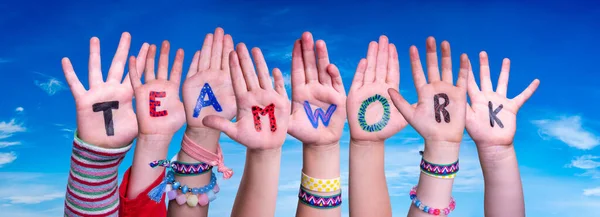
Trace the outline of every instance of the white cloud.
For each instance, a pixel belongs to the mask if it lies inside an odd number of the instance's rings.
[[[34,83],[49,95],[51,96],[62,90],[65,90],[66,88],[62,82],[55,78],[51,77],[46,82],[38,81],[40,80],[35,80]]]
[[[0,122],[0,139],[11,137],[14,133],[25,132],[26,130],[22,123],[17,123],[15,119],[13,119],[9,122]]]
[[[600,143],[600,138],[588,130],[583,128],[582,121],[580,116],[574,116],[566,117],[567,116],[556,119],[551,119],[535,120],[531,122],[539,128],[540,135],[545,139],[544,135],[557,139],[563,142],[572,147],[584,150],[589,150],[599,145]]]
[[[7,199],[11,201],[12,204],[37,204],[46,201],[54,200],[55,199],[62,198],[66,195],[65,194],[64,192],[57,192],[53,193],[40,195],[36,194],[37,195],[22,195],[7,197]]]
[[[584,190],[583,195],[588,196],[600,196],[600,187],[595,187],[597,188],[585,189]]]
[[[24,110],[24,108],[22,107],[18,107],[14,110],[17,112],[23,112]]]
[[[13,152],[10,152],[6,153],[0,153],[0,167],[1,167],[6,164],[8,164],[14,161],[17,157],[15,153]]]
[[[584,156],[575,157],[577,158],[573,160],[572,159],[571,164],[567,165],[570,167],[574,167],[582,169],[593,169],[599,167],[600,167],[600,162],[596,161],[593,160],[595,159],[599,159],[600,157],[596,156],[588,155],[582,155]]]
[[[20,145],[22,143],[20,142],[10,142],[0,141],[0,148],[3,148],[16,145]]]

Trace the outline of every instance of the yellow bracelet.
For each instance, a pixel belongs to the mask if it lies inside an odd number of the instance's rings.
[[[444,179],[452,179],[456,177],[456,172],[455,174],[447,175],[443,176],[445,175],[436,175],[432,174],[422,171],[420,171],[424,174],[432,177]]]
[[[340,177],[332,179],[319,179],[311,177],[303,173],[302,174],[301,185],[306,189],[313,191],[326,193],[329,192],[334,192],[340,189],[341,188]]]

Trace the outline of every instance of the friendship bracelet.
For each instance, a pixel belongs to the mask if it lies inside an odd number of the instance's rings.
[[[223,173],[223,179],[229,179],[233,175],[233,171],[225,166],[223,161],[224,161],[220,144],[217,148],[217,153],[212,153],[199,145],[195,144],[185,133],[182,141],[181,150],[196,160],[200,162],[204,162],[212,166],[218,166],[218,172]]]
[[[299,197],[300,202],[314,208],[326,209],[338,207],[342,204],[342,199],[341,192],[335,195],[331,196],[323,196],[312,194],[308,192],[301,185],[300,189],[298,197]]]
[[[216,177],[213,171],[211,175],[210,183],[202,187],[196,188],[191,188],[186,185],[183,185],[179,182],[175,181],[174,173],[170,170],[166,177],[168,185],[166,185],[165,191],[167,192],[167,196],[168,200],[175,200],[180,205],[186,204],[191,207],[195,207],[196,205],[205,206],[216,199],[216,195],[220,190],[216,182]]]
[[[156,160],[149,163],[150,167],[154,168],[158,166],[169,168],[176,174],[182,176],[200,175],[212,170],[213,166],[202,162],[193,164],[189,163],[185,163],[177,161],[161,160]]]
[[[427,161],[423,158],[422,159],[420,165],[421,171],[427,175],[428,175],[439,178],[454,178],[456,174],[459,170],[459,162],[458,160],[455,162],[451,164],[433,164]]]
[[[309,176],[304,173],[302,173],[301,184],[303,188],[313,191],[326,193],[330,192],[334,192],[340,189],[341,185],[340,181],[340,177],[332,179],[320,179],[314,178]]]
[[[455,209],[455,205],[456,205],[454,198],[452,196],[449,206],[446,208],[441,209],[433,208],[429,207],[423,204],[417,197],[417,185],[415,185],[411,190],[409,194],[410,198],[411,199],[413,204],[420,210],[426,213],[433,215],[439,215],[444,214],[442,215],[447,215],[452,211]]]

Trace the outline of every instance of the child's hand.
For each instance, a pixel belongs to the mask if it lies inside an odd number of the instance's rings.
[[[335,65],[329,63],[328,53],[325,43],[321,40],[317,41],[316,46],[316,58],[315,55],[315,46],[312,35],[307,32],[302,35],[302,39],[295,42],[292,54],[292,112],[289,133],[304,143],[312,145],[328,145],[336,142],[340,139],[346,118],[345,91],[339,71]]]
[[[212,115],[208,116],[203,119],[203,123],[207,126],[224,132],[236,141],[244,145],[249,149],[258,149],[260,150],[280,148],[286,138],[290,113],[290,105],[284,85],[283,77],[280,70],[276,68],[272,71],[275,82],[275,89],[273,86],[266,63],[260,49],[256,48],[252,50],[253,55],[256,66],[256,72],[248,51],[244,44],[240,43],[237,47],[236,51],[230,53],[229,60],[232,81],[237,104],[237,110],[236,123],[233,123],[229,120],[220,116]]]
[[[134,66],[136,65],[136,59],[131,56],[129,67],[131,79],[131,83],[135,92],[137,116],[139,127],[139,135],[162,135],[171,136],[184,125],[185,119],[183,105],[179,97],[179,86],[181,78],[182,66],[184,55],[182,48],[177,51],[170,76],[168,80],[169,51],[170,46],[168,41],[164,41],[161,48],[157,73],[155,77],[154,67],[156,51],[156,46],[152,45],[149,50],[144,73],[145,82],[143,85],[140,80],[142,70],[138,71]]]
[[[488,57],[486,52],[480,52],[480,76],[481,92],[479,89],[473,75],[472,68],[469,66],[468,92],[471,102],[471,106],[467,109],[466,128],[469,134],[479,147],[486,146],[509,146],[512,144],[516,129],[516,115],[519,109],[531,96],[535,91],[539,84],[539,80],[535,79],[523,92],[514,98],[509,100],[506,96],[510,67],[510,60],[506,58],[503,62],[496,92],[494,92],[490,76],[490,71]]]
[[[415,109],[395,90],[389,90],[394,103],[399,109],[402,114],[415,130],[425,139],[426,143],[436,144],[443,143],[448,143],[458,146],[461,142],[465,126],[466,94],[468,70],[468,61],[466,55],[461,56],[461,62],[460,71],[456,86],[453,85],[452,70],[450,52],[450,46],[448,42],[442,42],[442,76],[440,80],[435,40],[433,37],[427,38],[427,54],[428,82],[426,81],[419,57],[417,48],[413,46],[410,49],[410,55],[414,82],[418,96],[418,102]]]
[[[398,90],[399,86],[399,65],[398,56],[396,48],[393,44],[388,44],[388,40],[386,36],[380,36],[379,43],[371,42],[368,49],[367,58],[360,61],[347,99],[347,113],[352,139],[359,141],[382,141],[392,136],[404,128],[408,124],[403,117],[389,100],[388,89]]]
[[[234,91],[232,85],[229,69],[229,54],[233,49],[233,43],[231,35],[224,35],[223,29],[217,28],[214,34],[207,34],[201,51],[197,52],[194,56],[182,88],[183,101],[185,105],[186,116],[188,128],[203,128],[202,119],[209,115],[216,115],[224,118],[230,120],[235,116],[236,108]]]
[[[99,38],[93,37],[90,41],[89,72],[89,90],[86,91],[74,71],[72,64],[68,58],[63,58],[62,63],[64,73],[73,95],[75,99],[77,115],[77,131],[79,138],[86,142],[105,148],[117,148],[129,145],[138,134],[138,130],[136,116],[133,111],[132,106],[133,91],[128,77],[121,81],[130,46],[131,37],[129,33],[123,33],[121,37],[119,45],[108,73],[106,82],[103,81],[101,68]],[[143,69],[148,49],[148,45],[144,43],[137,57],[141,60],[132,68]]]

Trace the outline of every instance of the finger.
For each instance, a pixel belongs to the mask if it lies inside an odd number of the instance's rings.
[[[508,58],[504,58],[503,61],[501,70],[498,81],[496,92],[502,96],[506,97],[507,93],[507,88],[509,79],[510,69],[510,61]]]
[[[239,61],[239,59],[236,51],[231,51],[230,54],[229,60],[230,64],[230,71],[232,82],[232,83],[236,97],[240,96],[243,93],[247,91],[247,88],[245,80],[242,71]]]
[[[200,56],[200,51],[196,51],[194,55],[188,71],[186,78],[188,78],[192,76],[197,73],[198,69],[198,67]]]
[[[144,79],[146,83],[151,82],[149,81],[155,80],[155,75],[154,70],[156,51],[156,45],[152,44],[149,49],[148,54],[146,60],[145,69],[143,73],[141,72],[139,73],[144,75]]]
[[[389,41],[387,37],[383,35],[379,37],[378,50],[376,61],[377,61],[376,65],[375,74],[375,80],[385,82],[387,74],[388,63],[389,57]]]
[[[432,83],[436,81],[440,81],[440,77],[439,70],[437,54],[436,42],[434,38],[434,37],[431,36],[427,38],[426,43],[426,59],[428,78],[428,83]]]
[[[362,58],[359,62],[357,68],[351,85],[351,89],[356,89],[362,87],[364,83],[365,72],[366,70],[367,60],[364,58]]]
[[[199,63],[198,67],[198,71],[202,71],[207,70],[210,66],[211,57],[213,40],[213,35],[210,33],[206,35],[206,36],[201,50]]]
[[[162,44],[160,51],[159,62],[158,66],[157,79],[163,80],[167,80],[168,76],[169,57],[170,45],[170,44],[166,39]]]
[[[222,67],[221,63],[223,55],[222,55],[224,43],[223,44],[224,34],[224,30],[219,27],[215,29],[212,46],[211,52],[212,52],[211,56],[210,65],[209,67],[212,69],[216,69],[217,70],[221,68]]]
[[[245,79],[248,90],[249,91],[260,88],[260,86],[258,82],[258,78],[256,73],[246,45],[243,43],[239,43],[236,49],[238,56],[243,75]]]
[[[226,134],[231,138],[237,138],[237,129],[234,123],[231,122],[231,121],[219,116],[215,115],[207,115],[209,116],[204,117],[202,121],[202,123],[206,126],[223,132]]]
[[[413,106],[405,100],[401,94],[396,90],[392,88],[388,88],[388,92],[392,101],[394,105],[402,115],[407,121],[407,122],[411,123],[413,121],[411,121],[413,116],[414,110]]]
[[[313,81],[318,81],[318,71],[317,71],[314,43],[312,35],[310,32],[305,32],[302,36],[301,44],[303,61],[306,79],[306,83],[315,82]]]
[[[129,73],[130,83],[131,85],[134,89],[139,87],[143,85],[142,84],[140,80],[140,75],[137,69],[136,70],[137,61],[135,57],[131,56],[129,59]]]
[[[332,79],[327,71],[327,68],[329,64],[330,66],[330,61],[328,55],[326,44],[323,40],[318,40],[316,43],[316,48],[318,60],[317,62],[318,66],[318,72],[319,82],[324,85],[329,86],[331,86],[331,83]]]
[[[410,52],[409,50],[410,55],[412,72],[415,87],[417,90],[422,86],[423,86],[427,84],[422,66],[418,52],[417,48],[414,45],[410,47]]]
[[[273,89],[273,84],[269,75],[269,73],[267,65],[263,55],[260,49],[256,47],[251,50],[253,56],[254,62],[257,72],[259,83],[262,89],[269,90]]]
[[[394,87],[398,87],[399,86],[400,78],[398,53],[395,45],[393,44],[389,44],[389,57],[387,71],[386,82],[393,85]]]
[[[466,54],[462,54],[467,57],[467,65],[469,74],[468,77],[468,83],[467,90],[470,97],[473,98],[477,97],[480,93],[479,87],[478,86],[475,80],[474,74],[473,72],[471,63]],[[461,69],[462,67],[462,58],[461,56]]]
[[[123,78],[124,69],[127,59],[130,47],[131,39],[130,33],[124,32],[121,37],[119,44],[112,62],[108,73],[107,82],[118,83],[120,84]]]
[[[303,85],[306,83],[302,53],[302,42],[300,39],[295,41],[293,48],[292,55],[292,64],[291,77],[292,87],[298,87]]]
[[[275,86],[275,90],[279,95],[283,96],[287,99],[288,98],[287,91],[286,91],[284,79],[282,73],[278,68],[274,68],[273,71],[273,75]]]
[[[460,60],[460,68],[458,78],[456,84],[456,86],[460,88],[464,91],[468,90],[469,63],[468,57],[466,54],[462,54]],[[443,81],[446,82],[446,80]],[[449,82],[452,83],[452,81]]]
[[[486,91],[493,92],[493,87],[490,76],[490,70],[488,56],[486,52],[482,51],[479,56],[480,58],[480,81],[481,89],[482,91]]]
[[[340,72],[336,65],[332,64],[329,64],[326,69],[327,72],[331,78],[332,82],[331,84],[336,91],[345,95],[345,90]]]
[[[538,79],[535,79],[535,80],[531,82],[529,86],[517,96],[511,100],[513,101],[520,107],[531,97],[538,87],[540,82]]]
[[[147,43],[143,43],[142,47],[140,49],[136,58],[136,69],[138,73],[139,74],[144,71],[146,60],[148,53],[150,45]],[[128,85],[131,85],[130,82],[129,76],[129,73],[128,73],[123,81],[123,83],[129,83]],[[139,75],[140,77],[142,76],[140,75]]]
[[[223,45],[222,57],[221,64],[221,69],[227,72],[229,69],[229,54],[234,48],[233,40],[231,36],[231,35],[228,34],[224,36]]]
[[[75,99],[82,95],[86,92],[85,88],[79,80],[75,72],[74,71],[72,64],[69,59],[65,57],[65,58],[62,59],[62,66],[65,77],[66,80],[68,84]]]
[[[445,41],[443,41],[441,45],[442,55],[442,81],[447,82],[445,83],[453,84],[452,64],[451,57],[451,51],[449,42]],[[468,69],[466,71],[468,76]]]
[[[364,78],[364,83],[370,83],[374,81],[375,77],[375,73],[377,61],[377,54],[379,46],[378,46],[377,42],[372,41],[369,45],[367,53],[367,59],[366,57],[367,63]]]
[[[180,49],[177,50],[175,58],[169,79],[169,81],[174,82],[178,88],[181,81],[181,77],[183,64],[184,58],[184,50],[180,48]]]
[[[89,82],[89,89],[91,89],[99,85],[104,82],[102,76],[101,66],[100,47],[100,42],[98,38],[93,36],[90,40],[90,50],[88,70],[89,72],[88,78]]]

